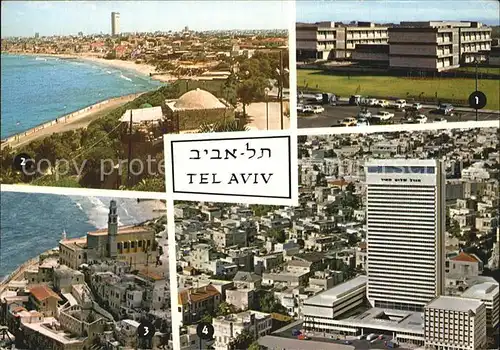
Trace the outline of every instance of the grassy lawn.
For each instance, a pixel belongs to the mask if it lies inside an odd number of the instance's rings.
[[[307,83],[309,89],[317,89],[321,91],[334,93],[340,96],[345,97],[356,94],[367,96],[391,97],[406,98],[408,92],[410,96],[418,96],[423,92],[423,97],[435,97],[436,91],[438,98],[445,99],[462,100],[466,101],[475,88],[475,79],[470,79],[458,78],[434,79],[430,78],[426,79],[409,79],[404,77],[384,76],[350,76],[352,77],[323,74],[321,70],[309,70],[297,69],[297,83],[300,87],[304,87]],[[478,89],[486,94],[488,98],[488,102],[485,109],[490,109],[499,110],[500,85],[498,80],[479,80]]]

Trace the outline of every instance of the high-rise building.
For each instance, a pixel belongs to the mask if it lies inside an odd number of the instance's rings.
[[[367,274],[368,278],[367,297],[371,305],[375,307],[413,311],[422,311],[426,304],[444,293],[445,253],[445,173],[442,161],[432,160],[385,159],[368,161],[365,165],[367,192]]]
[[[116,12],[112,12],[111,15],[111,35],[114,36],[119,35],[120,33],[120,13]]]
[[[36,32],[34,37],[37,39],[39,38],[39,34],[40,33]]]

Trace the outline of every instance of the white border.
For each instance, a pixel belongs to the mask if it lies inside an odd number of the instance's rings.
[[[254,204],[289,206],[298,206],[298,174],[297,170],[298,166],[297,151],[297,135],[290,130],[263,130],[261,131],[225,132],[217,133],[189,134],[168,134],[164,135],[164,148],[167,197],[176,200],[199,202],[203,201],[219,203]],[[228,139],[243,138],[247,139],[267,137],[278,137],[285,136],[290,138],[290,170],[291,198],[266,198],[260,197],[232,196],[204,194],[173,193],[172,182],[173,181],[172,174],[171,141],[180,141],[216,139]],[[201,198],[199,200],[195,199],[197,197]]]
[[[178,291],[177,268],[177,249],[174,208],[173,187],[166,185],[166,190],[167,228],[167,232],[169,271],[169,276],[171,300],[171,314],[172,336],[172,341],[173,349],[180,349],[180,335],[181,319],[178,310]],[[172,172],[170,170],[170,166],[165,166],[165,178],[166,184],[171,184],[173,180]],[[167,154],[165,154],[165,165],[171,165],[171,159],[167,159]],[[164,136],[164,147],[165,149],[168,143]]]
[[[132,198],[145,199],[154,199],[165,200],[166,196],[164,192],[131,191],[102,189],[82,188],[61,187],[49,186],[42,186],[18,184],[0,184],[0,192],[7,192],[34,193],[46,194],[63,195],[69,196],[98,197]]]
[[[450,122],[446,123],[441,122],[420,124],[402,124],[380,125],[369,126],[349,127],[334,127],[312,128],[299,128],[297,132],[298,136],[319,135],[352,134],[382,133],[399,132],[424,131],[458,129],[489,128],[499,128],[499,120],[489,120],[487,121],[478,121]]]
[[[289,40],[288,44],[289,64],[289,79],[290,87],[289,91],[290,121],[290,128],[292,137],[293,139],[294,134],[293,132],[297,130],[298,125],[297,104],[297,80],[296,57],[296,33],[295,29],[296,25],[296,2],[292,0],[287,0],[286,8],[290,11],[287,13],[289,20],[288,36]]]

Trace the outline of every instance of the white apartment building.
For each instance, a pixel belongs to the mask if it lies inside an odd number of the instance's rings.
[[[311,329],[330,333],[339,330],[335,324],[334,320],[338,319],[350,311],[360,307],[365,303],[367,276],[360,276],[306,299],[303,303],[302,313],[304,321],[304,328]]]
[[[486,307],[484,303],[479,300],[467,299],[459,297],[441,296],[434,300],[425,307],[424,315],[425,345],[426,349],[443,350],[463,350],[486,349]]]
[[[257,338],[270,334],[272,326],[272,319],[271,314],[251,310],[235,314],[231,314],[226,316],[221,316],[213,319],[212,323],[214,328],[214,337],[215,341],[213,346],[215,350],[229,350],[231,342],[236,339],[239,334],[244,330],[247,330]]]
[[[414,311],[422,311],[425,305],[437,296],[444,294],[445,252],[445,172],[441,162],[434,160],[389,159],[368,161],[365,165],[367,192],[367,298],[373,307]]]

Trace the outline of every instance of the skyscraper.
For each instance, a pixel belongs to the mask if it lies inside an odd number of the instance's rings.
[[[445,252],[445,171],[441,161],[429,160],[390,159],[392,160],[372,160],[365,164],[367,192],[367,271],[368,278],[367,297],[372,306],[377,307],[415,311],[422,311],[425,305],[437,296],[444,294]]]
[[[112,12],[111,15],[111,35],[114,36],[119,35],[120,33],[120,13],[116,12]]]

